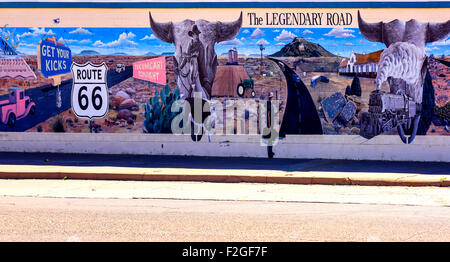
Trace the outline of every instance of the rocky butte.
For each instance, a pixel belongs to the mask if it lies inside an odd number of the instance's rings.
[[[301,37],[295,37],[292,42],[286,45],[279,51],[271,55],[275,57],[296,57],[298,56],[307,58],[310,57],[335,57],[335,55],[331,53],[321,46],[320,44],[312,43]]]

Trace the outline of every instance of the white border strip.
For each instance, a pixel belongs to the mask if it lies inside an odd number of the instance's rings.
[[[151,134],[138,134],[74,133],[34,133],[26,132],[22,133],[0,132],[0,151],[7,152],[37,152],[70,153],[117,154],[162,155],[209,156],[226,157],[248,157],[267,158],[267,148],[261,145],[260,136],[256,135],[244,135],[210,136],[210,143],[206,135],[200,142],[192,142],[190,136],[181,135]],[[403,144],[398,136],[378,136],[370,140],[365,139],[356,135],[293,135],[281,140],[273,148],[276,158],[321,159],[409,161],[438,162],[450,162],[450,136],[417,136],[413,144],[407,145]]]

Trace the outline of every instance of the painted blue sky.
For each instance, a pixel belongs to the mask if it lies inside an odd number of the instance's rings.
[[[152,33],[151,28],[49,28],[36,27],[32,28],[17,28],[16,33],[20,41],[19,52],[25,54],[37,54],[37,45],[42,38],[55,36],[71,48],[73,54],[77,54],[84,50],[93,50],[103,54],[124,53],[130,55],[144,55],[150,52],[158,55],[164,52],[174,52],[174,45],[160,41]],[[232,40],[216,44],[216,53],[220,55],[227,52],[231,47],[236,47],[239,53],[247,55],[260,53],[258,44],[262,43],[265,47],[264,55],[271,54],[279,50],[286,44],[292,41],[293,37],[302,37],[311,42],[320,44],[329,51],[340,56],[348,57],[352,51],[359,53],[369,53],[385,48],[384,44],[371,42],[364,39],[357,28],[308,28],[289,29],[281,28],[242,28],[237,37]],[[450,55],[450,38],[443,41],[428,44],[426,48],[427,55]]]

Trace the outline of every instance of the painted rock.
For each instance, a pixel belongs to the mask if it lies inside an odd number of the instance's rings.
[[[119,111],[117,115],[117,119],[131,120],[133,116],[132,112],[128,109],[123,109]]]
[[[354,77],[351,84],[350,95],[352,95],[361,96],[362,90],[361,92],[361,87],[359,78],[356,76],[354,76]]]
[[[347,96],[347,101],[351,101],[354,102],[357,108],[357,112],[361,110],[363,106],[361,97],[356,96],[352,95],[354,96]]]
[[[345,91],[345,95],[350,96],[351,94],[351,90],[350,86],[347,86]]]
[[[349,101],[344,107],[339,115],[339,120],[343,122],[343,123],[347,123],[351,121],[355,115],[356,111],[356,104],[351,101]]]
[[[332,95],[324,99],[322,103],[322,107],[327,121],[331,122],[335,120],[335,119],[339,114],[347,102],[342,93],[338,92],[337,92]]]
[[[136,90],[134,88],[130,87],[126,89],[125,92],[131,96],[135,94],[136,92]]]
[[[118,91],[115,96],[113,96],[111,100],[113,108],[114,107],[119,107],[119,106],[124,100],[129,99],[130,99],[130,97],[127,93],[123,91]]]
[[[132,108],[137,106],[136,102],[134,101],[136,100],[134,100],[130,98],[131,99],[126,99],[120,103],[119,108],[122,109],[132,109]]]

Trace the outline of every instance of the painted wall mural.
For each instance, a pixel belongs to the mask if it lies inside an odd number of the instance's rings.
[[[376,8],[295,8],[255,9],[248,6],[243,8],[189,9],[159,9],[143,8],[110,10],[99,8],[86,8],[86,12],[75,12],[72,8],[54,9],[15,8],[10,15],[0,13],[0,21],[4,26],[0,33],[0,131],[10,132],[157,133],[190,134],[196,142],[211,134],[259,134],[266,139],[277,139],[293,134],[340,135],[360,135],[369,139],[381,134],[396,135],[405,143],[412,143],[416,135],[449,135],[450,107],[450,15],[449,8],[402,9]],[[84,19],[93,12],[97,14],[90,24]]]

